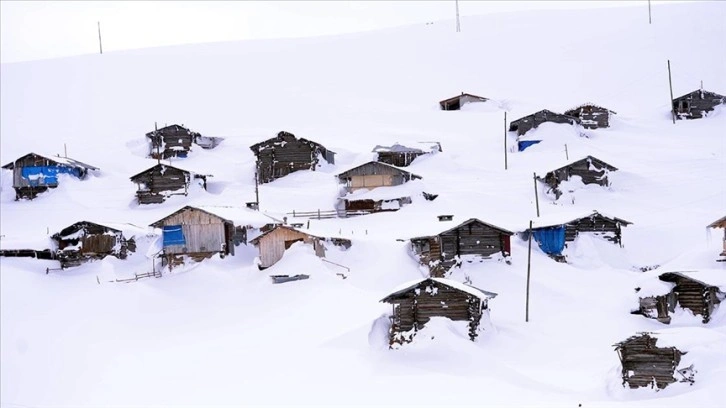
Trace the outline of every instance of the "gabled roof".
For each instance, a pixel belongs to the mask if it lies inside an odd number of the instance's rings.
[[[579,123],[579,118],[564,114],[562,114],[548,110],[549,109],[543,109],[533,113],[519,118],[511,122],[510,123],[510,131],[512,131],[512,125],[518,124],[521,121],[530,117],[532,117],[540,113],[544,113],[548,116],[559,116],[569,118],[576,123]]]
[[[482,224],[499,231],[500,232],[507,235],[513,235],[513,232],[507,230],[497,226],[482,221],[476,218],[472,218],[454,227],[434,235],[432,236],[437,236],[445,234],[465,226],[471,223],[478,223]],[[431,236],[420,236],[418,237],[413,237],[409,240],[426,239]]]
[[[462,92],[460,95],[457,95],[453,97],[440,101],[440,105],[445,105],[446,103],[453,102],[457,100],[463,96],[467,96],[472,98],[479,99],[482,103],[490,99],[483,97],[467,93]]]
[[[556,168],[552,170],[547,171],[546,174],[552,173],[557,171],[571,166],[578,163],[586,160],[590,160],[596,165],[600,167],[604,167],[606,169],[610,171],[616,171],[619,169],[593,156],[589,155],[588,156],[575,160]]]
[[[271,144],[274,146],[278,146],[282,147],[287,143],[294,140],[299,141],[303,143],[323,149],[332,154],[336,153],[326,148],[320,144],[316,142],[303,138],[298,138],[293,134],[289,132],[284,131],[280,131],[276,136],[265,140],[250,146],[250,148],[255,155]]]
[[[725,216],[721,218],[708,225],[709,228],[726,228],[726,216]]]
[[[177,129],[185,131],[190,134],[198,134],[195,132],[193,132],[189,129],[181,125],[175,124],[171,124],[173,125],[168,125],[150,132],[146,133],[146,137],[151,137],[157,133],[163,133],[168,130],[177,130]]]
[[[184,206],[184,207],[162,218],[155,222],[150,224],[150,226],[155,227],[159,225],[165,220],[178,214],[188,210],[192,210],[199,211],[220,219],[224,222],[231,223],[232,221],[225,218],[211,211],[207,211],[207,210],[196,207],[190,206]]]
[[[683,278],[700,284],[706,287],[716,287],[723,291],[726,291],[726,272],[719,270],[701,270],[697,271],[690,271],[670,272],[662,273],[659,277],[660,281],[673,282],[679,278]]]
[[[95,226],[114,232],[120,232],[122,231],[108,226],[88,221],[80,221],[71,225],[52,235],[51,238],[57,240],[69,235],[73,234],[80,230],[87,225],[91,225]]]
[[[177,167],[162,163],[159,163],[137,174],[130,177],[130,180],[134,181],[136,179],[140,176],[149,173],[153,171],[158,167],[169,168],[177,170],[186,174],[197,174],[204,177],[212,177],[212,175],[206,174],[206,175],[187,170],[181,169]]]
[[[674,101],[682,99],[693,98],[691,97],[697,96],[700,98],[706,97],[716,99],[721,99],[722,103],[726,103],[726,96],[721,95],[714,92],[699,89],[673,99]]]
[[[338,177],[346,177],[347,174],[355,170],[368,165],[371,165],[375,167],[380,167],[393,169],[397,172],[402,175],[408,175],[412,179],[421,179],[423,178],[417,175],[401,169],[398,167],[385,163],[375,161],[371,161],[354,167],[347,170],[335,176]]]
[[[350,242],[350,240],[344,238],[332,237],[326,238],[311,234],[289,226],[285,225],[277,225],[271,229],[266,231],[248,242],[254,244],[252,245],[257,245],[263,237],[265,237],[271,234],[279,229],[283,229],[296,232],[313,238],[325,240],[326,239],[330,239],[337,240],[346,241]]]
[[[491,299],[497,296],[497,293],[490,292],[452,280],[443,278],[425,278],[405,283],[394,289],[392,293],[379,301],[382,302],[389,303],[392,301],[398,296],[412,290],[422,283],[427,282],[435,282],[453,289],[464,292],[483,300]]]
[[[601,213],[596,210],[594,210],[588,213],[576,215],[570,212],[563,214],[546,215],[542,217],[534,219],[535,222],[532,228],[534,230],[564,225],[594,216],[599,216],[612,221],[619,223],[624,226],[630,225],[633,223],[623,219],[606,215]]]
[[[14,165],[16,161],[20,160],[32,155],[37,156],[50,161],[58,164],[58,165],[76,168],[80,168],[90,170],[98,170],[98,168],[70,158],[64,157],[43,155],[31,152],[19,158],[14,161],[3,166],[2,168],[10,170],[14,169]]]
[[[580,109],[585,107],[589,107],[596,108],[602,110],[607,111],[612,114],[616,114],[616,112],[596,104],[589,102],[585,103],[572,108],[565,111],[564,114],[570,116],[575,116],[570,112],[574,112]]]

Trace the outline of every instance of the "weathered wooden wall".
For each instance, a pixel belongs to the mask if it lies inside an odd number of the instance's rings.
[[[579,219],[566,224],[565,229],[565,240],[569,242],[574,241],[578,234],[582,232],[596,233],[603,236],[606,239],[617,244],[622,244],[622,236],[620,223],[614,220],[609,219],[598,214],[593,216]]]
[[[165,201],[166,197],[173,194],[187,194],[191,179],[191,173],[169,166],[162,165],[155,166],[148,170],[132,178],[132,181],[138,184],[139,188],[136,194],[137,198],[139,204],[147,204],[160,203]]]
[[[637,336],[618,344],[616,348],[620,358],[622,366],[623,385],[628,384],[630,388],[646,387],[656,385],[661,389],[676,381],[673,375],[683,353],[674,347],[661,348],[656,346],[656,339],[647,335]]]
[[[609,127],[610,112],[608,109],[596,106],[587,105],[565,112],[566,115],[579,118],[582,126],[588,129],[606,128]]]
[[[547,122],[571,124],[575,124],[579,122],[579,119],[569,116],[560,114],[546,110],[542,110],[533,114],[523,117],[512,122],[509,129],[511,131],[516,131],[519,136],[523,135],[528,131],[537,127],[541,124]]]
[[[695,315],[701,315],[703,319],[703,323],[708,323],[711,319],[714,309],[720,302],[718,295],[719,291],[717,287],[705,285],[697,281],[673,274],[665,274],[660,277],[661,280],[676,284],[672,291],[675,295],[678,303],[681,307],[688,309]]]
[[[267,268],[273,265],[282,258],[286,249],[293,243],[298,241],[302,241],[307,244],[313,245],[316,255],[320,257],[325,257],[325,248],[318,238],[309,235],[301,232],[286,228],[277,228],[259,239],[258,244],[260,255],[260,268]]]
[[[172,157],[186,157],[191,148],[193,142],[198,133],[192,132],[185,128],[177,125],[171,125],[145,135],[151,140],[149,157],[166,159]]]
[[[310,170],[315,171],[320,157],[332,164],[334,160],[334,154],[315,142],[296,138],[293,134],[286,132],[280,132],[276,137],[250,147],[257,159],[256,167],[258,183],[266,183],[300,170]]]
[[[673,109],[675,112],[678,119],[693,119],[702,118],[704,112],[710,112],[718,105],[726,103],[726,101],[723,96],[707,91],[695,91],[673,100]]]
[[[609,181],[607,175],[608,169],[610,167],[598,160],[594,159],[582,159],[562,168],[550,172],[546,174],[543,180],[555,194],[558,199],[562,192],[557,188],[562,181],[568,180],[573,176],[580,176],[582,180],[583,184],[597,184],[603,186],[609,186]],[[590,169],[591,160],[593,166],[601,170],[599,171]]]
[[[164,247],[165,254],[221,253],[228,254],[232,249],[230,231],[233,232],[234,226],[230,228],[224,220],[220,218],[202,211],[192,209],[188,209],[163,220],[159,226],[168,226],[181,225],[183,234],[185,239],[185,245],[173,245]]]
[[[416,158],[427,153],[423,152],[378,152],[377,160],[380,162],[389,164],[394,166],[403,167],[409,166]]]
[[[339,181],[345,183],[347,191],[350,192],[360,189],[372,189],[384,186],[394,186],[399,185],[418,177],[412,174],[387,165],[376,162],[370,162],[342,173],[338,175]]]

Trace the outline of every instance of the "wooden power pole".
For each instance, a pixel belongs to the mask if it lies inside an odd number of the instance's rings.
[[[537,180],[536,173],[533,173],[534,177],[534,187],[535,199],[536,203],[537,217],[541,216],[540,215],[538,197],[537,184]]]
[[[651,2],[652,1],[648,0],[648,4],[649,20],[649,24],[652,24],[651,13]]]
[[[508,168],[507,149],[507,113],[505,110],[504,115],[504,158],[505,170],[509,169]]]
[[[100,54],[104,53],[103,52],[102,48],[101,31],[100,26],[100,22],[97,22],[98,30],[99,46]]]
[[[669,79],[670,95],[670,108],[671,106],[673,124],[677,123],[676,122],[676,116],[675,109],[673,105],[673,95],[672,84],[671,73],[670,60],[668,60],[668,75]]]
[[[458,0],[455,0],[456,8],[456,32],[460,32],[460,22],[459,11]]]
[[[529,303],[530,285],[531,263],[531,250],[532,244],[531,246],[533,232],[532,229],[533,223],[530,219],[529,227],[528,250],[527,278],[526,281],[526,308],[525,321],[528,322],[529,320]]]

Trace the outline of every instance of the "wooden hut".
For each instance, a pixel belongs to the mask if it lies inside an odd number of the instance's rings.
[[[603,186],[609,186],[608,173],[613,171],[617,171],[617,168],[603,161],[592,156],[588,155],[587,157],[577,160],[551,171],[547,172],[544,177],[537,177],[538,180],[546,184],[549,188],[547,192],[553,192],[558,199],[562,193],[558,187],[564,181],[568,180],[574,176],[579,176],[584,184],[597,184]]]
[[[561,255],[568,242],[573,242],[582,233],[589,233],[600,236],[622,247],[622,228],[633,223],[620,218],[601,214],[597,210],[588,214],[580,216],[556,216],[537,220],[536,226],[532,228],[533,238],[544,252],[558,260],[562,259]],[[526,241],[529,237],[529,228],[520,235]]]
[[[422,178],[419,176],[385,163],[372,161],[348,170],[336,176],[341,184],[345,184],[340,200],[344,205],[345,211],[357,211],[374,212],[399,209],[403,205],[411,203],[411,197],[407,195],[401,196],[401,191],[385,189],[387,187],[399,186],[409,181]],[[378,189],[377,191],[369,191]]]
[[[523,117],[511,122],[509,127],[509,131],[516,131],[519,136],[523,135],[528,131],[538,127],[541,123],[549,122],[575,125],[579,123],[580,119],[574,117],[553,112],[545,109]]]
[[[182,158],[186,157],[191,150],[192,144],[200,134],[196,132],[193,132],[186,128],[177,124],[173,124],[153,131],[146,134],[146,136],[149,140],[149,157],[156,159],[167,159],[173,157],[178,157]]]
[[[213,210],[186,206],[181,209],[149,225],[162,230],[162,251],[160,255],[164,264],[174,265],[181,262],[184,255],[198,261],[219,254],[223,257],[227,255],[234,255],[234,248],[236,243],[246,243],[246,227],[236,227],[233,221],[211,212]]]
[[[671,272],[660,274],[658,280],[667,284],[655,285],[647,281],[636,290],[640,296],[638,309],[634,313],[655,319],[668,325],[671,320],[670,313],[674,313],[676,305],[689,310],[695,315],[700,315],[704,324],[710,321],[718,305],[726,299],[726,274],[722,271],[713,271],[706,270],[693,272]],[[666,285],[671,286],[669,291],[662,287]]]
[[[684,353],[675,347],[657,347],[656,344],[658,340],[653,333],[641,333],[614,345],[620,359],[622,368],[623,387],[627,383],[631,389],[642,387],[655,387],[662,389],[677,381],[674,375]]]
[[[609,127],[610,116],[616,114],[616,112],[592,103],[585,103],[585,104],[575,107],[564,112],[565,115],[577,118],[579,119],[582,126],[588,129],[606,128]]]
[[[377,153],[377,161],[399,167],[405,167],[411,164],[417,157],[428,154],[432,154],[437,152],[441,152],[441,145],[437,142],[430,143],[420,143],[418,147],[405,146],[397,143],[391,146],[382,146],[378,145],[373,149],[373,153]]]
[[[511,253],[511,246],[510,239],[512,232],[477,219],[472,218],[455,227],[431,236],[423,236],[411,238],[412,252],[422,265],[428,266],[432,277],[442,277],[452,267],[460,264],[462,257],[467,256],[486,258],[498,253],[508,257]]]
[[[323,258],[325,257],[325,243],[343,247],[347,249],[351,246],[351,241],[343,238],[326,238],[320,237],[283,225],[277,225],[249,242],[259,249],[260,257],[259,269],[265,269],[277,263],[283,256],[285,251],[293,244],[300,241],[312,245],[317,256]]]
[[[131,177],[130,180],[138,185],[138,189],[136,195],[138,204],[149,204],[162,203],[169,197],[173,195],[187,195],[191,186],[192,182],[197,182],[200,186],[206,190],[206,184],[207,178],[213,176],[200,174],[185,170],[165,164],[160,163]]]
[[[302,138],[297,138],[291,133],[282,130],[277,136],[249,147],[256,156],[256,176],[259,183],[267,183],[299,170],[310,170],[315,171],[319,164],[321,158],[330,164],[334,164],[334,152],[315,142]]]
[[[424,327],[427,322],[433,317],[443,317],[456,321],[469,321],[469,339],[474,341],[483,316],[488,315],[488,300],[497,296],[496,293],[488,292],[453,280],[438,278],[428,278],[404,284],[380,301],[392,305],[391,326],[389,333],[390,344],[410,342],[417,331]]]
[[[462,92],[460,93],[462,94],[440,101],[439,103],[441,110],[460,110],[462,106],[468,103],[485,102],[490,99]]]
[[[722,262],[726,262],[726,216],[721,218],[708,225],[709,228],[720,228],[724,229],[723,244],[723,249],[719,256],[722,257],[718,261]]]
[[[65,228],[51,237],[57,246],[56,258],[60,261],[62,268],[77,266],[86,261],[105,258],[107,256],[112,256],[125,260],[129,252],[134,252],[136,248],[134,237],[125,237],[122,230],[87,221],[80,221]]]
[[[709,112],[713,111],[716,106],[726,104],[726,96],[720,95],[712,92],[699,89],[674,99],[673,100],[672,109],[675,114],[677,119],[695,119],[705,117]]]
[[[16,194],[16,200],[24,198],[33,199],[39,194],[46,191],[50,188],[56,188],[59,182],[58,177],[59,174],[67,174],[75,177],[79,179],[85,179],[90,170],[98,170],[98,168],[67,157],[59,157],[46,156],[34,153],[29,153],[2,167],[4,169],[13,171],[13,184]]]

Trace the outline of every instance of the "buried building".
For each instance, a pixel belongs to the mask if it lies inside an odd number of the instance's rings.
[[[59,174],[66,174],[82,180],[86,178],[88,173],[98,168],[67,157],[60,157],[46,156],[34,153],[29,153],[2,167],[2,168],[13,172],[13,187],[16,193],[16,200],[25,198],[29,199],[33,199],[39,194],[59,185]]]
[[[655,333],[640,333],[614,345],[616,351],[621,362],[622,382],[624,387],[626,383],[630,388],[649,387],[655,387],[662,389],[678,381],[674,376],[684,354],[687,354],[675,347],[657,347],[658,338]],[[677,371],[686,381],[693,382],[692,372],[688,368]]]
[[[161,203],[171,196],[176,195],[182,195],[186,196],[189,192],[190,188],[194,182],[206,190],[207,184],[207,178],[212,176],[192,172],[168,165],[160,163],[129,178],[130,180],[138,185],[138,189],[136,193],[136,197],[138,204],[154,204]]]
[[[256,158],[256,176],[258,184],[268,183],[297,171],[304,170],[310,170],[315,171],[319,164],[321,159],[334,165],[334,152],[315,142],[302,138],[298,138],[293,134],[282,130],[277,136],[250,146],[251,150]]]
[[[538,180],[549,187],[546,193],[553,192],[557,200],[563,193],[560,188],[560,184],[577,176],[585,185],[590,184],[595,184],[607,187],[611,184],[608,176],[610,172],[618,171],[617,168],[603,161],[589,155],[584,158],[571,162],[553,170],[546,172],[544,177],[537,177]]]
[[[410,181],[421,179],[421,177],[388,164],[373,161],[355,167],[337,175],[339,183],[344,184],[339,200],[342,204],[342,211],[366,212],[393,211],[397,210],[403,205],[411,203],[411,197],[402,190],[394,188]]]
[[[497,296],[496,293],[488,292],[453,280],[438,278],[427,278],[407,283],[396,289],[380,301],[392,305],[391,325],[389,332],[389,343],[392,347],[395,343],[401,344],[412,341],[417,331],[424,327],[427,322],[433,317],[443,317],[456,321],[469,321],[469,339],[475,341],[482,318],[488,318],[488,300]]]
[[[262,270],[268,268],[278,262],[283,256],[285,251],[291,247],[295,242],[301,242],[312,245],[316,255],[321,258],[325,258],[326,251],[325,244],[327,243],[347,249],[351,246],[351,241],[347,239],[330,237],[326,238],[313,235],[288,226],[278,225],[249,241],[249,242],[259,249],[259,261],[258,268]]]

